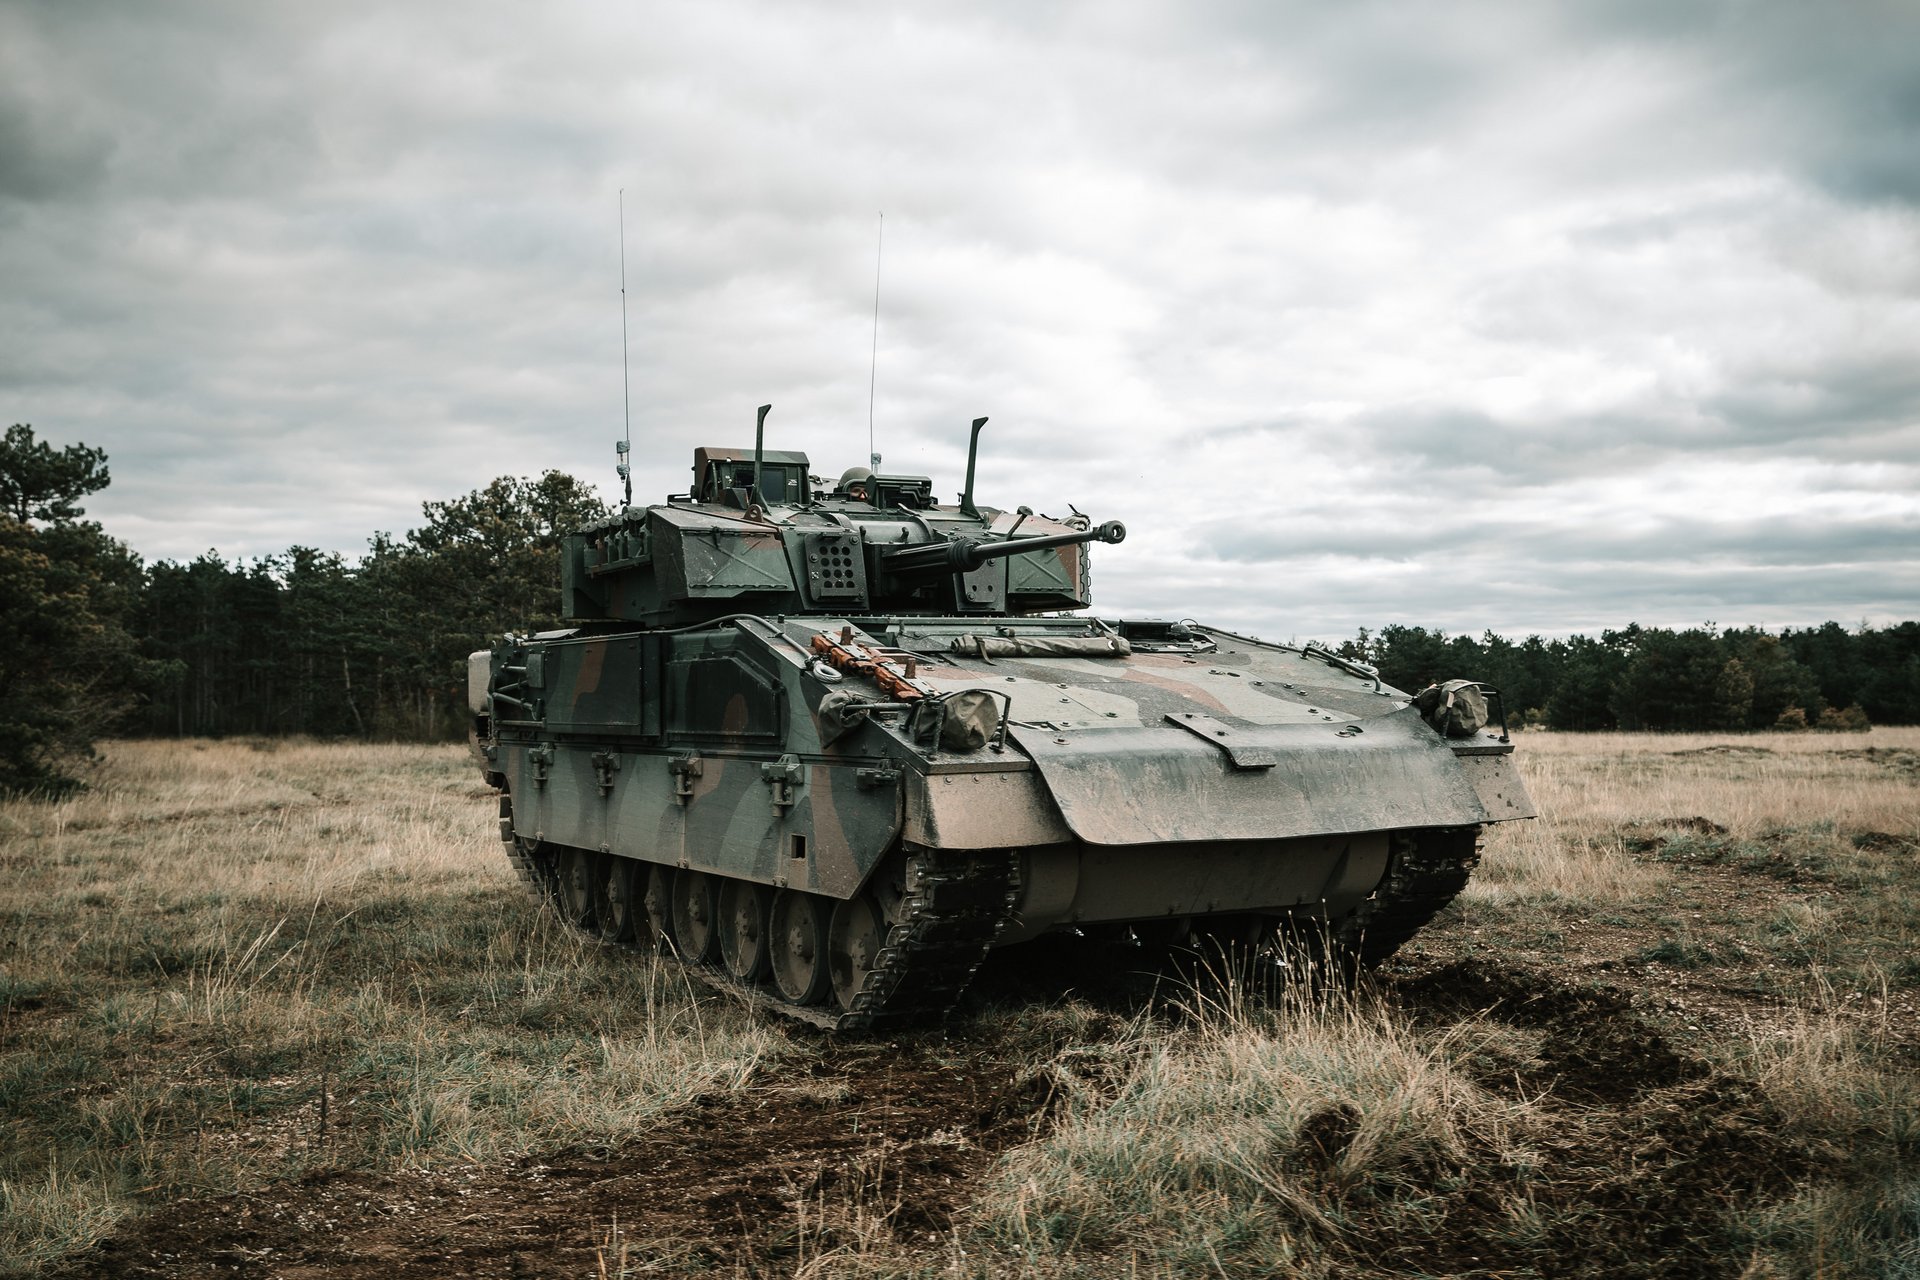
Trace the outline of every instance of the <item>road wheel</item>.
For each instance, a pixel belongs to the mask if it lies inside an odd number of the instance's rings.
[[[602,853],[597,860],[597,873],[594,878],[595,893],[593,911],[596,930],[604,943],[615,944],[632,940],[635,935],[636,917],[639,913],[637,865],[633,860]]]
[[[556,896],[563,918],[576,927],[587,929],[593,928],[596,870],[594,864],[598,856],[586,850],[572,847],[563,847],[558,852]]]
[[[769,893],[765,887],[753,882],[729,878],[722,883],[719,896],[719,915],[720,945],[724,966],[733,977],[747,983],[756,983],[766,975],[769,965]]]
[[[826,900],[800,890],[784,889],[775,894],[770,916],[770,957],[774,985],[782,997],[799,1006],[819,1003],[832,985],[827,961],[829,910]]]
[[[871,894],[864,892],[852,899],[835,903],[829,926],[828,960],[834,995],[841,1008],[850,1010],[869,973],[879,963],[879,955],[886,943],[888,928],[883,910]]]
[[[644,890],[641,903],[652,950],[661,951],[677,946],[672,919],[672,869],[662,864],[648,863]]]
[[[671,890],[673,933],[683,960],[703,963],[718,957],[717,900],[718,885],[712,876],[683,869],[673,876]]]

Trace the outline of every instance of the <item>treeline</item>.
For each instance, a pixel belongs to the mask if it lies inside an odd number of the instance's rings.
[[[16,424],[0,440],[0,792],[65,790],[95,739],[111,732],[177,735],[302,734],[440,740],[462,732],[466,654],[506,630],[529,631],[559,626],[559,539],[564,532],[607,513],[603,503],[574,478],[552,470],[536,480],[504,477],[459,499],[423,504],[423,524],[400,537],[378,532],[358,562],[301,546],[262,560],[228,562],[212,552],[191,561],[147,564],[85,516],[78,501],[110,483],[105,453],[79,444],[56,449]]]
[[[18,424],[0,440],[0,790],[58,789],[71,781],[66,765],[107,732],[173,735],[292,734],[435,740],[462,732],[466,654],[507,630],[525,632],[559,626],[559,537],[607,510],[578,480],[551,470],[536,480],[503,477],[459,499],[422,504],[423,524],[400,537],[377,533],[359,560],[300,546],[261,560],[228,562],[218,555],[147,564],[85,516],[77,501],[110,481],[104,452],[81,445],[55,449]],[[1804,630],[1628,628],[1566,639],[1449,636],[1417,626],[1391,625],[1344,642],[1341,653],[1376,665],[1387,682],[1409,691],[1448,677],[1480,679],[1499,688],[1514,720],[1565,729],[1741,730],[1920,722],[1920,621],[1880,629],[1826,625]]]
[[[1396,624],[1339,645],[1342,655],[1372,663],[1388,683],[1409,691],[1448,678],[1478,679],[1498,689],[1514,722],[1568,730],[1650,730],[1865,729],[1873,723],[1920,723],[1920,622],[1907,621],[1886,628],[1849,630],[1836,623],[1775,633],[1751,628],[1627,628],[1551,641],[1534,636],[1518,642],[1488,632],[1478,639]]]
[[[436,740],[464,733],[466,655],[507,630],[526,632],[560,626],[559,544],[562,534],[607,512],[603,504],[573,477],[551,470],[535,481],[503,477],[459,499],[423,504],[424,524],[399,538],[377,533],[357,564],[304,546],[251,562],[228,562],[211,552],[189,562],[160,561],[147,568],[133,624],[144,655],[162,665],[128,727],[157,735],[298,734]]]

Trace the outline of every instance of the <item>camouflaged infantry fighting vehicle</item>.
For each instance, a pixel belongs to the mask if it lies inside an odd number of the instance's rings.
[[[945,1014],[988,951],[1057,930],[1109,928],[1164,942],[1257,944],[1285,921],[1311,920],[1363,963],[1385,958],[1464,887],[1483,825],[1533,814],[1480,688],[1458,681],[1412,698],[1324,647],[1271,644],[1201,624],[1089,617],[1091,544],[1122,542],[1123,526],[978,506],[972,491],[981,418],[973,424],[965,492],[942,504],[927,477],[850,471],[831,492],[816,483],[805,454],[764,450],[764,407],[754,449],[698,448],[690,492],[592,524],[564,542],[561,586],[573,629],[507,639],[470,659],[474,745],[500,798],[500,837],[527,889],[606,941],[667,948],[707,977],[807,1020],[845,1030],[878,1029]]]

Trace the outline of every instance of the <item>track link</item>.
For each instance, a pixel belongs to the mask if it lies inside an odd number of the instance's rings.
[[[514,832],[510,796],[503,789],[499,796],[499,835],[508,859],[524,889],[536,902],[545,903],[552,894],[553,882],[549,869],[541,862],[536,846],[531,842],[518,838]]]

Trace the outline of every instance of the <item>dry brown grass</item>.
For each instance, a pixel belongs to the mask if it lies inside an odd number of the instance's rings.
[[[91,866],[101,877],[91,885],[64,874],[42,884],[47,893],[81,894],[97,889],[159,902],[214,891],[234,898],[293,907],[351,889],[367,878],[388,875],[397,883],[430,887],[461,879],[504,886],[511,879],[485,817],[493,801],[462,750],[391,744],[346,747],[332,742],[235,739],[109,743],[86,791],[52,804],[20,799],[0,801],[0,856],[30,853],[38,865]]]
[[[460,749],[232,741],[112,743],[87,792],[55,803],[13,800],[0,805],[4,967],[0,969],[0,1108],[10,1116],[0,1155],[0,1268],[29,1268],[87,1244],[133,1205],[230,1190],[318,1168],[426,1166],[625,1141],[698,1093],[737,1088],[784,1042],[783,1032],[729,1005],[695,997],[675,969],[585,943],[531,905],[513,883],[493,834],[494,799]]]
[[[1482,1088],[1471,1065],[1482,1057],[1505,1055],[1509,1029],[1469,1020],[1427,1035],[1376,998],[1337,998],[1275,1011],[1214,1004],[1174,1030],[1142,1026],[1134,1043],[1114,1046],[1126,1067],[1117,1085],[1100,1073],[1066,1080],[1071,1109],[1055,1133],[1008,1158],[982,1205],[979,1229],[1000,1248],[1038,1271],[1073,1273],[1097,1268],[1092,1259],[1152,1259],[1150,1274],[1199,1274],[1258,1266],[1301,1276],[1343,1274],[1355,1261],[1339,1244],[1360,1202],[1397,1202],[1379,1226],[1404,1231],[1437,1177],[1489,1160],[1527,1167],[1540,1161],[1528,1102]]]
[[[1920,804],[1915,787],[1920,756],[1920,727],[1896,727],[1860,734],[1649,735],[1528,733],[1519,736],[1517,758],[1541,816],[1533,822],[1506,824],[1488,832],[1484,867],[1468,890],[1467,900],[1595,903],[1648,900],[1661,894],[1671,877],[1666,867],[1635,855],[1634,833],[1665,820],[1703,819],[1737,838],[1753,838],[1781,829],[1827,823],[1844,835],[1879,833],[1920,842]]]
[[[1477,1274],[1920,1276],[1920,1015],[1920,729],[1879,729],[1868,735],[1524,735],[1518,756],[1544,818],[1495,830],[1474,886],[1373,989],[1261,1003],[1196,993],[1185,1013],[1094,1007],[1076,998],[986,1008],[945,1035],[992,1040],[1053,1086],[1054,1123],[1003,1158],[951,1233],[932,1241],[896,1229],[901,1168],[803,1198],[773,1230],[799,1242],[791,1265],[803,1274],[1179,1276]],[[722,1000],[694,997],[672,967],[583,944],[520,896],[492,839],[492,799],[459,749],[230,742],[114,744],[88,793],[58,803],[0,803],[0,1112],[0,1253],[16,1268],[71,1254],[129,1213],[320,1170],[440,1167],[584,1147],[614,1149],[680,1117],[691,1097],[741,1088],[772,1054],[803,1061],[815,1050]],[[652,1248],[641,1216],[580,1225],[610,1273],[710,1268],[712,1257]]]
[[[1829,818],[1862,829],[1920,837],[1920,807],[1912,788],[1920,778],[1920,726],[1884,727],[1860,734],[1786,733],[1732,734],[1566,734],[1535,732],[1517,736],[1518,758],[1542,810],[1568,821],[1598,821],[1624,826],[1659,816],[1704,816],[1742,835],[1769,827]]]

